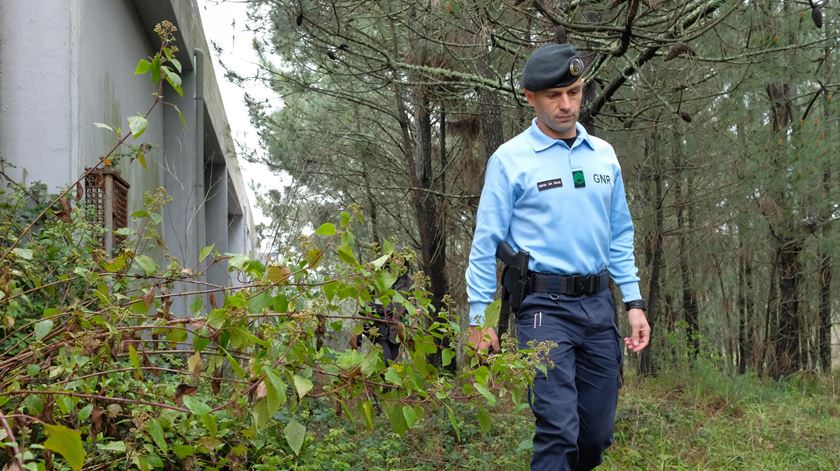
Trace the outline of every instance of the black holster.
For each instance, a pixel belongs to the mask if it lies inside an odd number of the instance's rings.
[[[504,266],[501,278],[502,292],[502,301],[499,320],[498,332],[500,336],[506,332],[509,322],[510,314],[518,312],[522,302],[528,293],[528,270],[529,252],[525,251],[514,252],[512,247],[505,241],[498,245],[495,256],[503,262]]]

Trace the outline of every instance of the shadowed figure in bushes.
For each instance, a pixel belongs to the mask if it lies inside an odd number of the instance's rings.
[[[383,304],[377,298],[366,305],[370,312],[362,315],[383,320],[372,320],[365,323],[362,333],[351,338],[351,347],[357,348],[364,336],[373,344],[377,344],[381,346],[383,353],[383,361],[395,361],[399,354],[403,327],[403,321],[406,310],[403,305],[396,303]],[[399,292],[408,291],[412,285],[410,274],[410,267],[406,265],[400,268],[400,274],[389,288]],[[391,271],[392,265],[389,261],[382,269]]]

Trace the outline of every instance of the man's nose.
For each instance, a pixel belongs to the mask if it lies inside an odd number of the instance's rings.
[[[571,104],[571,102],[570,98],[566,95],[561,95],[558,99],[558,105],[560,109],[565,109],[563,110],[570,108]]]

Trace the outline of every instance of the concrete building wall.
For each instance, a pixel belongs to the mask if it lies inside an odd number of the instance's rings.
[[[56,2],[50,8],[50,14],[43,14],[43,9],[33,9],[30,2],[2,1],[0,5],[0,144],[0,159],[6,160],[5,172],[20,182],[30,183],[34,180],[41,180],[53,188],[65,185],[71,168],[72,133],[67,123],[72,119],[75,103],[70,84],[71,64],[71,43],[78,28],[73,25],[77,13],[70,2]],[[34,162],[38,163],[37,177],[33,178],[30,168]]]
[[[149,126],[139,140],[127,139],[130,146],[148,142],[153,148],[146,156],[147,170],[126,158],[116,166],[131,187],[129,198],[130,212],[142,207],[144,193],[163,185],[174,201],[163,210],[162,234],[169,253],[187,267],[199,269],[198,254],[201,248],[212,243],[221,251],[248,253],[254,248],[251,213],[228,124],[195,0],[50,0],[50,8],[33,8],[32,2],[0,1],[0,157],[8,162],[3,170],[18,181],[43,180],[53,192],[75,181],[118,141],[108,130],[93,126],[96,121],[127,130],[127,117],[146,113],[154,99],[148,76],[134,76],[136,62],[153,54],[160,45],[151,29],[164,18],[176,24],[177,56],[182,65],[183,97],[166,85],[163,100],[179,108],[187,125],[182,125],[177,111],[172,106],[158,106],[149,117]],[[205,52],[204,62],[197,70],[194,65],[196,48]],[[221,283],[227,275],[223,266],[209,275]],[[197,79],[203,84],[202,100],[195,100]]]
[[[154,101],[152,84],[148,76],[133,75],[137,62],[153,54],[158,45],[151,42],[130,0],[85,0],[77,3],[80,10],[78,47],[70,53],[78,58],[78,65],[71,76],[72,86],[78,88],[78,129],[74,133],[79,139],[71,175],[81,175],[85,169],[97,163],[100,156],[115,144],[117,138],[106,130],[97,128],[91,123],[100,122],[127,130],[127,117],[146,113]],[[139,139],[128,138],[127,145],[147,143],[153,145],[146,157],[148,167],[144,170],[139,163],[123,159],[117,167],[131,187],[129,202],[131,213],[143,207],[144,191],[154,191],[161,183],[161,162],[164,128],[170,124],[164,121],[163,105],[158,105],[149,118],[149,127]]]

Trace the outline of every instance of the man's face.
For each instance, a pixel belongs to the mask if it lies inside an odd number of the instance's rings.
[[[576,123],[579,115],[583,91],[583,80],[580,79],[568,86],[552,88],[535,92],[526,89],[525,94],[530,105],[534,108],[538,125],[543,132],[556,139],[573,138],[576,134]]]

